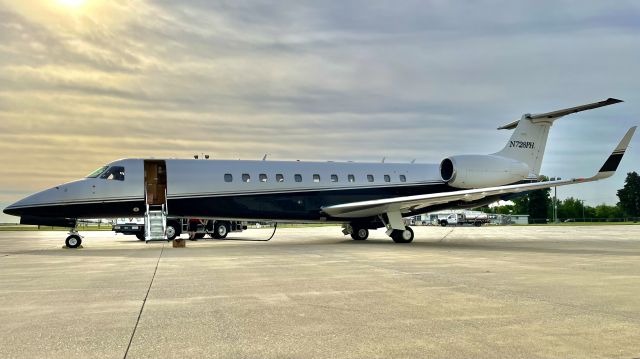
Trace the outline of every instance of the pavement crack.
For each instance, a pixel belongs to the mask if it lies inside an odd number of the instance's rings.
[[[160,260],[162,256],[165,245],[164,243],[162,247],[153,274],[146,293],[141,306],[136,322],[131,335],[130,340],[127,347],[123,358],[126,359],[136,332],[140,319],[144,309],[145,305],[156,275]]]
[[[440,242],[442,242],[447,236],[453,232],[455,228],[453,228],[443,236],[439,241]]]

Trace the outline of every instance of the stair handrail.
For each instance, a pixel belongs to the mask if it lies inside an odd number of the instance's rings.
[[[167,223],[166,217],[167,217],[165,210],[165,204],[163,204],[162,207],[162,215],[161,213],[163,232],[165,240],[167,237],[166,231],[167,227],[166,223]]]
[[[149,238],[150,237],[150,233],[149,214],[148,216],[149,208],[147,197],[148,199],[148,197],[146,181],[145,180],[144,191],[145,212],[144,217],[145,222],[144,224],[145,236],[145,240]]]
[[[145,219],[145,239],[147,239],[151,237],[150,226],[150,218],[149,213],[150,209],[149,204],[145,204],[146,208],[144,219]]]
[[[165,213],[167,216],[168,214],[168,200],[167,193],[168,195],[167,189],[165,186],[165,202],[164,207],[166,208],[164,208],[166,212]]]

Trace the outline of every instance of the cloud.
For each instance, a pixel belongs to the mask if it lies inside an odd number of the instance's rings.
[[[502,1],[461,2],[433,1],[407,1],[400,4],[378,1],[271,2],[259,1],[180,1],[141,2],[89,0],[83,9],[71,11],[53,3],[32,0],[0,3],[0,188],[3,201],[17,200],[24,191],[32,191],[85,175],[96,167],[117,158],[143,156],[187,157],[198,152],[212,153],[217,158],[259,158],[266,152],[273,159],[361,160],[377,161],[385,155],[388,160],[434,162],[455,153],[489,153],[500,149],[510,133],[494,129],[526,112],[543,112],[613,96],[628,101],[623,104],[576,115],[558,121],[551,133],[542,172],[554,176],[585,176],[597,167],[627,128],[638,123],[640,96],[636,90],[640,6],[631,0],[609,3],[578,1],[517,3]],[[612,181],[572,187],[560,192],[587,199],[587,203],[616,202],[615,189],[621,188],[624,175],[617,175]],[[622,164],[621,172],[637,170],[638,149],[632,148]]]

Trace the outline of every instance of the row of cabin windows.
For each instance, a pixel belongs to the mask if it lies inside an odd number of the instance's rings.
[[[259,182],[267,182],[268,178],[267,174],[262,173],[258,175]],[[251,178],[250,174],[241,174],[242,182],[251,182]],[[224,182],[233,182],[233,175],[228,173],[224,175]],[[275,176],[276,182],[285,182],[284,174],[276,174]],[[339,178],[337,174],[331,174],[330,177],[330,182],[339,182]],[[313,182],[318,183],[320,182],[321,178],[319,174],[313,174],[312,178]],[[302,182],[302,174],[294,174],[294,182]],[[355,177],[352,173],[347,176],[347,182],[355,182]],[[376,180],[372,174],[368,174],[366,177],[368,182],[373,182]],[[391,175],[384,175],[384,182],[391,182]],[[401,174],[399,177],[400,182],[406,182],[406,176]]]

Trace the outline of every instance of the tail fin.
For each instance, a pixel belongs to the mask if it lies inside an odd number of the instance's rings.
[[[549,129],[554,121],[566,115],[618,103],[623,101],[614,98],[610,98],[606,100],[579,106],[540,114],[525,114],[520,119],[500,127],[497,129],[515,129],[510,139],[502,150],[493,154],[500,156],[517,160],[528,165],[530,170],[529,178],[537,178],[539,174],[546,145]]]

